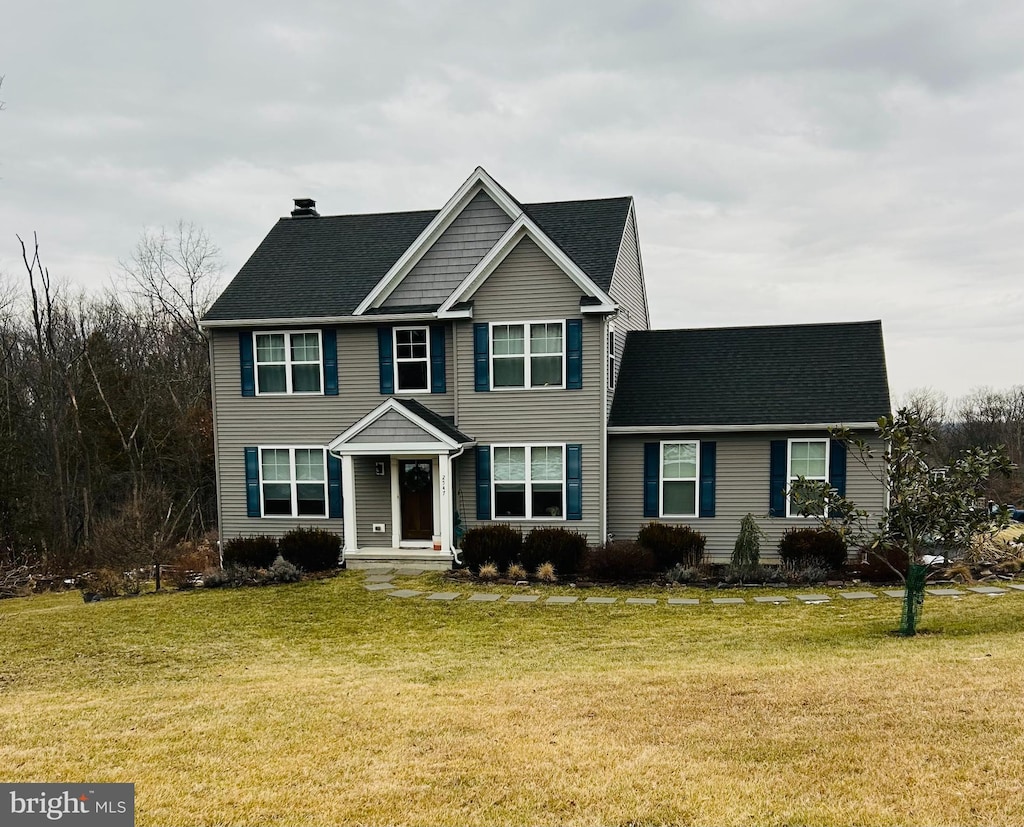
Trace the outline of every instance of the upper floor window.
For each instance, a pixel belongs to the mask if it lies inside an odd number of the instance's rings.
[[[327,481],[325,448],[277,447],[260,449],[260,497],[263,516],[327,517]]]
[[[801,507],[794,491],[794,485],[801,477],[809,481],[820,482],[828,482],[829,454],[829,439],[789,439],[788,444],[788,466],[787,481],[789,493],[787,497],[787,517],[821,516],[808,513],[806,507]]]
[[[662,517],[696,517],[698,512],[699,446],[698,441],[661,442],[661,504],[660,513]]]
[[[428,327],[412,327],[408,328],[396,327],[393,332],[394,338],[395,366],[395,387],[397,392],[421,391],[425,392],[431,390]]]
[[[491,324],[491,372],[493,388],[514,388],[565,387],[565,348],[564,321],[549,322],[531,322],[515,324]]]
[[[537,446],[493,446],[493,513],[495,518],[565,519],[565,445],[541,445]]]
[[[301,331],[293,332],[254,333],[255,345],[256,389],[257,394],[318,394],[322,392],[322,351],[320,331]]]

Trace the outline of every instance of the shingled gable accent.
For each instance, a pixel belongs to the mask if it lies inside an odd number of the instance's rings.
[[[356,442],[351,441],[371,428],[374,424],[392,411],[416,427],[423,435],[423,441],[403,447],[407,450],[422,450],[435,449],[440,446],[453,450],[464,444],[472,444],[473,440],[443,420],[431,411],[413,400],[403,400],[392,398],[385,401],[329,443],[328,450],[333,453],[362,454],[370,455],[390,452],[395,447],[392,443]]]
[[[529,237],[585,294],[580,309],[582,313],[608,313],[617,310],[615,302],[556,244],[524,213],[517,218],[502,237],[439,308],[437,312],[438,318],[442,318],[457,305],[471,298],[473,294],[522,240]]]
[[[382,304],[434,244],[458,217],[469,203],[481,192],[486,193],[513,221],[523,214],[522,206],[482,168],[478,166],[443,207],[356,308],[353,315],[360,316]]]

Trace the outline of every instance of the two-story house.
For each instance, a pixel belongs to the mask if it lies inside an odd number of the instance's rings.
[[[766,514],[770,538],[807,519],[792,514],[784,492],[795,475],[824,478],[871,509],[884,503],[884,490],[869,474],[846,467],[844,448],[828,439],[827,426],[842,423],[869,430],[889,406],[880,323],[651,332],[633,201],[627,198],[522,204],[478,167],[440,210],[326,217],[304,198],[270,232],[202,320],[211,342],[219,520],[222,536],[279,535],[297,526],[319,526],[341,534],[346,563],[404,559],[447,568],[456,554],[457,529],[497,520],[523,527],[560,525],[585,533],[591,543],[633,536],[648,519],[690,523],[708,535],[711,558],[727,558],[744,513]]]

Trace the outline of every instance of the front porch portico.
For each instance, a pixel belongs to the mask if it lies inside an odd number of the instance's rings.
[[[329,452],[341,459],[344,538],[342,559],[353,565],[388,562],[431,568],[449,568],[454,557],[454,462],[474,441],[441,417],[418,402],[391,398],[381,404],[327,445]]]

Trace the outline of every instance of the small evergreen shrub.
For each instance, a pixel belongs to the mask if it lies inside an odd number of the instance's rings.
[[[271,565],[278,553],[278,543],[274,538],[263,535],[247,537],[237,537],[225,542],[223,548],[223,562],[225,567],[236,566],[259,568],[266,568]]]
[[[585,555],[582,570],[587,577],[596,580],[625,581],[634,581],[651,574],[657,569],[657,562],[652,552],[637,543],[629,541],[606,542],[600,546],[588,548]]]
[[[331,571],[338,568],[341,551],[341,537],[335,533],[319,528],[296,528],[284,535],[278,542],[279,553],[284,559],[303,570],[311,572]]]
[[[665,577],[668,582],[683,584],[688,584],[698,582],[701,578],[701,574],[698,568],[684,566],[677,564],[667,571]]]
[[[688,526],[681,526],[652,522],[642,527],[639,532],[637,542],[651,552],[654,556],[658,570],[666,570],[676,565],[682,565],[686,567],[695,567],[700,565],[703,559],[706,537]]]
[[[208,588],[214,588],[237,587],[249,585],[259,585],[266,576],[266,570],[242,565],[225,565],[224,569],[210,569],[203,575],[203,587]]]
[[[533,528],[524,540],[521,555],[521,562],[525,568],[532,571],[544,563],[549,563],[563,576],[574,575],[579,569],[587,550],[587,542],[586,535],[559,527]]]
[[[875,583],[890,583],[898,581],[908,573],[908,560],[905,551],[889,546],[878,552],[862,552],[862,561],[852,567],[854,574],[860,579]]]
[[[847,559],[847,550],[846,543],[840,535],[832,530],[820,528],[793,528],[786,531],[779,542],[778,551],[782,563],[792,567],[801,568],[815,564],[823,567],[829,571],[839,571],[845,567]]]
[[[795,564],[791,563],[783,564],[779,569],[780,575],[785,582],[792,584],[816,584],[824,582],[828,576],[830,570],[818,562],[812,561],[804,564]]]
[[[302,573],[299,568],[279,554],[267,571],[267,581],[275,583],[291,583],[301,581]]]
[[[499,570],[505,570],[510,565],[520,559],[523,543],[521,531],[508,525],[499,523],[479,526],[468,530],[462,540],[461,558],[464,565],[477,573],[481,565],[488,562],[494,563]]]
[[[753,515],[749,513],[741,520],[739,533],[735,542],[730,564],[738,573],[752,573],[760,566],[760,542],[764,535]]]

